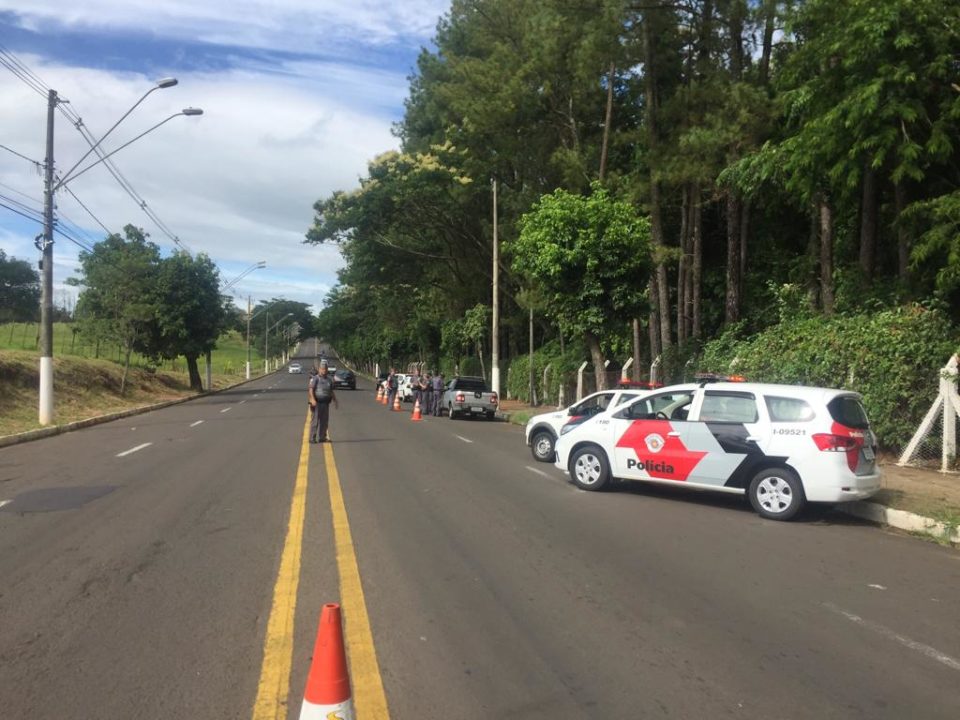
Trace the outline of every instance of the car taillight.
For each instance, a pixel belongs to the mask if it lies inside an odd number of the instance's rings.
[[[496,393],[492,393],[491,395],[491,399],[490,401],[492,405],[497,405],[498,403],[498,397]]]
[[[461,403],[465,402],[465,397],[463,393],[458,393],[455,397],[455,402]]]
[[[846,427],[838,423],[834,423],[831,433],[816,433],[812,437],[819,450],[824,451],[845,452],[848,466],[851,471],[855,471],[859,460],[859,453],[865,442],[865,437],[863,432]]]

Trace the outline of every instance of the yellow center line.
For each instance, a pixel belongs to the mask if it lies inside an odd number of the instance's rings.
[[[324,443],[325,459],[331,505],[345,629],[345,639],[348,650],[355,716],[367,720],[389,720],[389,713],[374,644],[350,528],[331,443]]]
[[[309,448],[309,413],[303,434],[295,486],[291,503],[289,523],[280,563],[264,644],[263,660],[257,695],[253,710],[253,720],[286,720],[288,712],[287,703],[293,646],[294,621],[300,572],[306,497],[308,482]]]

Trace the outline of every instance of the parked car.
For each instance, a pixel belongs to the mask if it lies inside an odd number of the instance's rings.
[[[577,424],[610,407],[614,407],[630,399],[637,397],[644,391],[615,389],[596,392],[563,409],[536,415],[529,419],[525,428],[526,444],[530,447],[534,459],[541,462],[554,462],[554,445],[561,432],[566,432]]]
[[[333,374],[334,387],[345,387],[355,391],[356,388],[356,378],[354,373],[350,369],[342,368],[336,370]]]
[[[411,374],[397,373],[398,390],[397,391],[401,402],[413,402],[414,398],[414,386],[417,376]]]
[[[441,409],[447,409],[448,419],[454,419],[462,415],[482,415],[489,420],[494,419],[498,403],[497,394],[490,391],[483,377],[459,376],[450,380],[444,393],[441,403]]]
[[[302,374],[303,370],[301,364],[298,362],[291,362],[288,366],[288,374]]]
[[[556,443],[556,466],[568,472],[576,486],[597,491],[616,479],[657,482],[746,495],[755,511],[766,519],[790,520],[809,502],[837,503],[868,498],[879,490],[881,474],[876,461],[876,441],[858,393],[827,388],[735,382],[706,377],[698,383],[661,388],[623,406],[596,415],[559,438]]]

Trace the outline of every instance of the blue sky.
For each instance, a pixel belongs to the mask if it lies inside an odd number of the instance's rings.
[[[312,203],[336,190],[354,188],[371,158],[398,145],[389,129],[403,114],[403,102],[420,47],[428,46],[449,0],[406,0],[399,2],[320,0],[33,0],[29,3],[0,0],[0,43],[62,97],[98,138],[161,77],[177,77],[178,86],[153,92],[103,145],[108,151],[184,107],[201,107],[202,117],[178,117],[114,156],[117,167],[157,216],[192,251],[210,254],[228,281],[262,259],[268,264],[236,283],[237,304],[280,297],[320,306],[342,263],[336,249],[301,244],[313,216]],[[4,99],[0,143],[32,159],[43,160],[46,99],[0,66],[0,93]],[[113,232],[130,223],[139,225],[167,252],[175,245],[102,166],[68,184],[73,193]],[[0,194],[39,209],[43,182],[33,164],[0,149]],[[40,226],[0,207],[0,248],[17,258],[36,259],[33,239]],[[88,146],[63,115],[56,115],[55,167],[63,172],[82,156]],[[77,227],[73,233],[89,246],[105,233],[72,196],[61,192],[57,197],[58,214]],[[55,282],[61,302],[70,292],[62,282],[74,272],[79,247],[59,238],[55,247]]]

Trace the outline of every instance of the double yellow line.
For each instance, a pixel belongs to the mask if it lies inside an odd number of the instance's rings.
[[[296,480],[290,510],[290,517],[267,626],[259,685],[252,716],[254,720],[286,720],[289,709],[287,705],[294,636],[294,621],[300,572],[310,452],[309,414],[304,428]],[[374,645],[348,519],[331,444],[326,442],[323,446],[330,499],[343,613],[345,620],[345,640],[348,650],[355,714],[365,720],[389,720],[389,714]],[[290,717],[299,717],[298,705]]]

